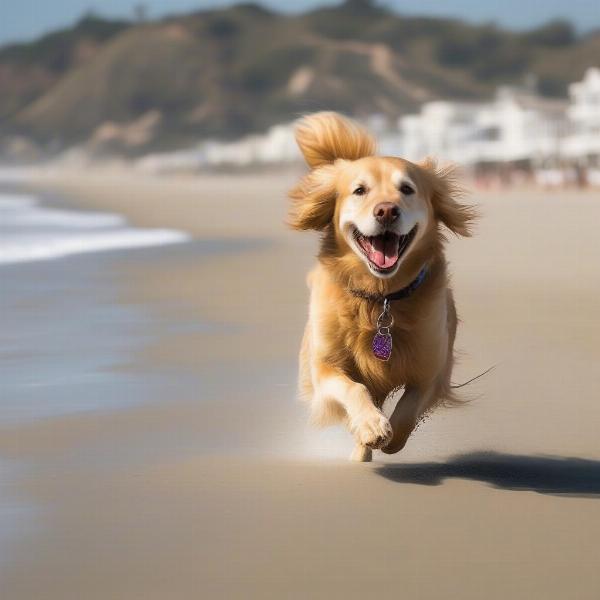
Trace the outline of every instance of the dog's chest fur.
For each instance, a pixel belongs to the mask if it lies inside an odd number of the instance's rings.
[[[445,273],[437,273],[411,297],[391,303],[394,322],[391,331],[393,346],[390,361],[381,361],[373,354],[372,343],[377,330],[376,326],[377,318],[383,309],[381,304],[352,296],[349,292],[328,282],[315,285],[312,291],[322,297],[318,304],[329,307],[320,314],[321,347],[325,352],[327,362],[340,366],[353,380],[363,382],[372,394],[377,404],[381,404],[389,392],[397,386],[418,385],[429,380],[438,373],[447,356],[447,327]]]

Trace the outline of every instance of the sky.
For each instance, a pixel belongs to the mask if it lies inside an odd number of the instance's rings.
[[[0,0],[0,44],[32,39],[54,29],[70,25],[90,9],[103,16],[116,17],[131,17],[134,6],[142,4],[146,6],[149,17],[153,18],[176,13],[183,13],[204,8],[229,5],[236,3],[227,0],[28,0]],[[515,29],[524,29],[534,27],[554,18],[567,18],[582,32],[600,27],[600,10],[598,0],[503,0],[502,2],[491,0],[380,0],[380,4],[390,7],[399,13],[463,18],[472,22],[495,22],[504,27]],[[261,4],[286,12],[299,12],[321,5],[340,3],[332,0],[262,0]]]

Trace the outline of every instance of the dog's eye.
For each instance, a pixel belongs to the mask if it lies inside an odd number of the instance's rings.
[[[367,191],[365,186],[361,186],[363,185],[359,186],[353,191],[354,196],[355,195],[356,195],[360,196],[365,195]]]
[[[399,188],[402,194],[406,195],[410,195],[415,193],[415,190],[409,185],[405,183],[403,183]]]

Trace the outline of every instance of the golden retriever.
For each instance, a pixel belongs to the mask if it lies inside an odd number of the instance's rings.
[[[359,125],[335,113],[323,112],[304,117],[296,126],[296,140],[310,170],[290,192],[291,203],[290,224],[294,229],[322,231],[318,263],[307,277],[311,291],[309,315],[300,353],[300,392],[310,402],[313,421],[320,425],[344,422],[356,441],[351,460],[370,461],[373,448],[392,454],[402,449],[421,416],[438,404],[455,402],[450,383],[457,318],[452,292],[449,286],[442,225],[457,235],[469,236],[469,225],[475,216],[473,209],[457,202],[457,188],[450,170],[438,170],[431,160],[417,165],[400,158],[376,156],[374,139]],[[402,385],[405,391],[388,420],[381,409],[387,395]]]

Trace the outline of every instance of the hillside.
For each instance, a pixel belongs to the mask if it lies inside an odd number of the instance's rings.
[[[290,120],[299,113],[326,108],[360,116],[379,112],[394,118],[427,100],[438,98],[489,98],[497,84],[521,82],[526,75],[535,74],[542,95],[565,96],[568,83],[581,77],[586,68],[600,61],[600,34],[577,37],[568,23],[556,22],[524,34],[447,19],[405,17],[362,0],[351,0],[338,7],[320,9],[297,16],[282,15],[251,4],[219,10],[204,11],[141,24],[87,17],[72,28],[52,33],[34,42],[0,48],[0,131],[5,135],[23,135],[53,150],[88,141],[132,154],[150,149],[178,147],[204,137],[230,138],[266,128],[274,123]]]

